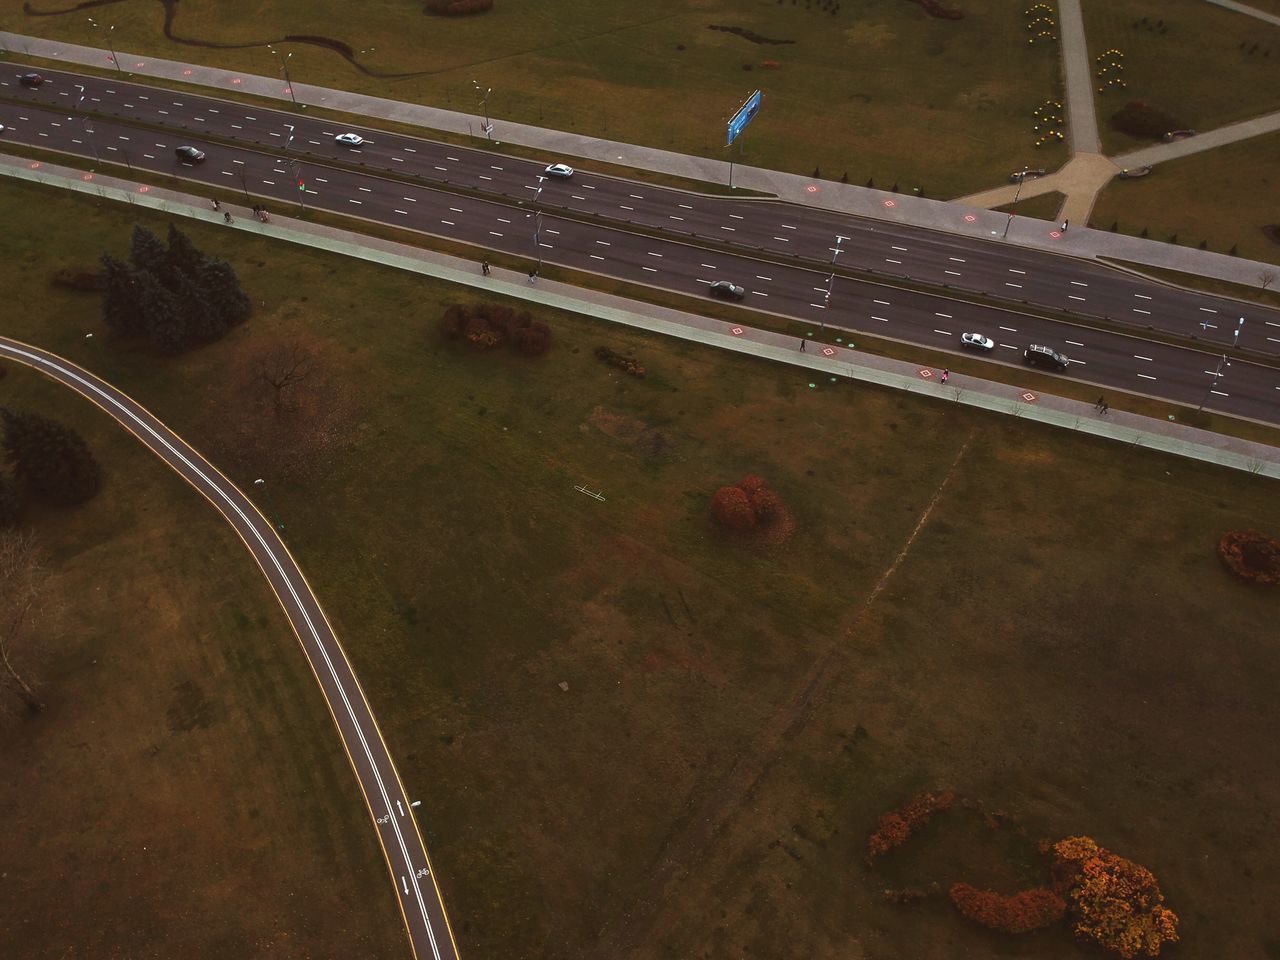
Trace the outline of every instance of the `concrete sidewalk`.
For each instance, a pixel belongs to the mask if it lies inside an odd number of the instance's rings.
[[[543,279],[529,285],[526,274],[497,268],[485,277],[476,262],[275,214],[269,223],[257,222],[249,208],[223,204],[235,221],[227,227],[355,258],[712,347],[747,354],[797,367],[813,389],[822,389],[841,379],[931,396],[938,402],[950,402],[1029,420],[1265,476],[1280,478],[1280,448],[1228,437],[1166,421],[1115,411],[1102,416],[1091,405],[969,376],[953,375],[944,386],[937,370],[858,352],[852,344],[808,342],[804,352],[796,338]],[[17,180],[53,186],[216,225],[223,222],[223,213],[212,211],[206,198],[148,186],[107,176],[84,179],[83,171],[0,156],[0,174]]]
[[[734,164],[734,182],[738,187],[771,194],[790,202],[853,215],[1020,245],[1083,258],[1109,258],[1256,286],[1259,274],[1273,265],[1087,228],[1079,221],[1064,235],[1051,223],[1023,217],[1014,218],[1003,241],[1008,215],[959,203],[931,200]],[[729,167],[726,162],[505,121],[492,117],[495,140],[543,150],[550,157],[580,158],[622,165],[708,183],[727,184]],[[293,95],[303,104],[370,118],[389,120],[434,130],[467,136],[480,128],[478,116],[294,82]],[[290,109],[290,93],[281,80],[116,51],[121,66],[139,78],[154,77],[208,88],[209,95],[236,93],[273,99]],[[108,51],[0,31],[0,48],[76,66],[109,64]],[[476,147],[484,147],[485,141],[477,138]]]

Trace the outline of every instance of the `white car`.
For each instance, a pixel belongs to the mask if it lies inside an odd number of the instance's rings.
[[[574,173],[573,168],[563,163],[556,163],[550,165],[545,168],[545,172],[548,176],[565,179],[571,178]]]
[[[365,141],[360,135],[350,132],[337,135],[334,139],[336,143],[349,146],[361,146]]]
[[[992,339],[977,333],[966,333],[961,334],[960,338],[962,346],[986,352],[988,352],[994,349],[995,343]]]

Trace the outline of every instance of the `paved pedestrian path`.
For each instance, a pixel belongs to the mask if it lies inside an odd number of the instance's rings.
[[[1087,217],[1070,217],[1075,225],[1063,236],[1049,222],[1017,217],[1006,232],[1007,215],[960,201],[943,202],[735,164],[734,183],[741,188],[772,194],[790,202],[888,222],[902,223],[1081,257],[1120,260],[1254,286],[1260,273],[1273,265],[1084,227]],[[727,184],[729,169],[727,162],[494,119],[493,139],[542,150],[549,156],[601,161],[708,183]],[[467,136],[480,128],[475,115],[294,82],[292,94],[306,110],[307,105]],[[142,57],[117,49],[120,66],[141,78],[154,77],[208,88],[211,94],[233,93],[273,99],[291,108],[291,95],[282,80],[158,58]],[[78,65],[111,66],[106,50],[0,31],[0,49],[65,63],[70,69]]]
[[[1280,17],[1260,10],[1234,0],[1209,0],[1207,1],[1223,8],[1247,15],[1280,27]]]
[[[216,212],[204,197],[152,187],[105,175],[86,180],[82,171],[53,164],[31,165],[23,159],[0,156],[0,176],[58,187],[154,210],[173,216],[219,224],[228,211],[234,221],[225,228],[253,233],[379,264],[720,349],[725,349],[795,366],[813,389],[828,389],[841,382],[867,383],[1028,420],[1265,476],[1280,478],[1280,446],[1265,445],[1119,411],[1101,414],[1089,404],[956,373],[942,384],[939,370],[859,352],[847,343],[828,345],[810,341],[803,352],[796,338],[541,278],[531,285],[525,273],[495,267],[485,276],[476,262],[319,224],[296,220],[277,211],[266,224],[254,218],[250,208],[226,203]]]
[[[1068,130],[1073,154],[1101,154],[1101,144],[1098,136],[1094,96],[1093,73],[1089,56],[1080,0],[1058,0],[1058,11],[1060,46],[1064,75]]]

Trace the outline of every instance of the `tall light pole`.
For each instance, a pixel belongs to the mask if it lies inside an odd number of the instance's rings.
[[[112,61],[119,73],[123,72],[122,68],[115,53],[113,45],[113,32],[116,25],[111,25],[106,32],[107,42],[111,56]],[[91,25],[98,29],[99,24],[92,18],[87,18]]]
[[[537,207],[546,177],[539,174],[537,178],[539,184],[534,194],[532,202],[535,208],[534,212],[525,216],[534,218],[534,224],[533,240],[537,259],[537,271],[540,272],[542,263],[540,236],[542,212]]]
[[[75,84],[80,93],[77,103],[77,111],[79,112],[85,134],[94,156],[96,164],[101,165],[101,159],[96,149],[96,143],[93,137],[93,131],[88,122],[88,117],[83,108],[83,101],[86,95],[85,85]]]
[[[1006,239],[1013,219],[1016,211],[1016,207],[1020,194],[1021,189],[1026,179],[1026,174],[1029,168],[1025,165],[1018,178],[1018,182],[1011,210],[1001,239]]]
[[[282,74],[285,81],[287,90],[295,107],[298,107],[298,102],[291,81],[288,68],[288,60],[293,56],[292,52],[283,56],[272,46],[268,44],[268,49],[275,55],[279,63]]]
[[[1214,373],[1214,378],[1197,408],[1197,412],[1202,411],[1204,406],[1207,401],[1210,394],[1215,390],[1222,375],[1224,366],[1229,367],[1231,365],[1225,354],[1221,355]]]
[[[281,520],[268,491],[264,479],[258,478],[253,481],[254,485],[262,490],[269,509],[275,521],[275,525],[278,530],[283,532],[285,528],[284,524]]]
[[[305,213],[305,180],[303,176],[300,158],[289,158],[289,150],[295,131],[294,125],[284,124],[290,132],[286,141],[284,153],[286,163],[294,168],[294,172],[298,194],[298,200],[301,212]]]
[[[473,86],[481,99],[484,117],[484,124],[483,129],[486,135],[486,138],[491,140],[491,135],[493,126],[489,119],[487,104],[489,96],[491,92],[491,88],[482,88],[478,81],[472,80]]]
[[[836,258],[843,252],[841,246],[843,239],[849,239],[837,234],[836,241],[836,245],[832,249],[831,270],[827,280],[826,288],[824,298],[824,306],[829,308],[832,294],[833,283],[835,278],[835,270]],[[820,321],[820,331],[825,329],[825,323],[826,309]]]

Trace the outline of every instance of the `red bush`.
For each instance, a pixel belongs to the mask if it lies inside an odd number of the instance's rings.
[[[470,311],[462,304],[453,304],[446,309],[441,320],[441,329],[445,337],[449,339],[459,339],[465,335],[467,324],[470,318]]]
[[[936,793],[928,792],[917,795],[897,810],[884,815],[879,820],[876,831],[868,838],[868,862],[905,842],[915,830],[927,823],[937,813],[949,809],[955,798],[954,791],[946,790]]]
[[[513,345],[517,351],[526,356],[539,356],[546,353],[551,343],[551,332],[548,325],[539,321],[532,321],[526,325],[514,327],[511,332]],[[527,313],[521,317],[528,317]]]
[[[727,530],[737,532],[751,530],[756,525],[756,517],[746,493],[738,487],[726,486],[716,491],[711,500],[711,517],[718,525]]]
[[[1218,546],[1219,556],[1230,571],[1248,582],[1259,584],[1274,585],[1280,583],[1280,541],[1270,538],[1256,530],[1231,531],[1222,537]]]
[[[1182,121],[1155,108],[1142,101],[1131,101],[1109,118],[1108,124],[1112,129],[1140,139],[1162,140],[1167,132],[1183,129],[1187,126]]]
[[[949,897],[962,915],[993,930],[1014,934],[1029,932],[1049,925],[1061,919],[1065,912],[1066,904],[1057,894],[1047,888],[1036,888],[1025,890],[1011,896],[1005,896],[995,892],[979,890],[965,883],[956,883],[949,889]]]

